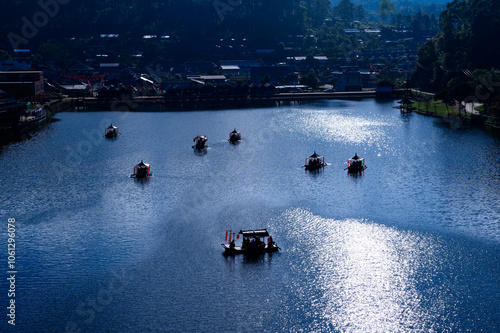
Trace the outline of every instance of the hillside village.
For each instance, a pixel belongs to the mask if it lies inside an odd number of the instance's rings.
[[[31,96],[10,87],[5,75],[0,75],[0,88],[20,99],[45,100],[55,96],[78,96],[111,97],[125,94],[131,96],[149,96],[223,93],[228,94],[263,90],[274,93],[296,91],[332,91],[340,92],[374,90],[380,81],[399,86],[416,70],[418,48],[435,34],[437,26],[435,17],[424,26],[414,26],[413,30],[396,20],[394,25],[367,22],[335,16],[325,19],[321,25],[309,34],[285,34],[276,35],[273,43],[274,47],[262,48],[263,44],[251,38],[216,38],[206,41],[199,52],[179,59],[178,55],[185,46],[185,41],[175,34],[163,35],[150,33],[132,37],[125,34],[103,32],[90,37],[73,37],[62,40],[46,40],[34,49],[23,48],[0,53],[0,71],[11,72],[9,80],[22,80],[13,76],[15,71],[38,71],[40,75],[37,80],[45,83]],[[332,45],[336,40],[340,41],[338,45]],[[410,15],[406,22],[412,23]]]

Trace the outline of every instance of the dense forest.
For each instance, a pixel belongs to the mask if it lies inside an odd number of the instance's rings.
[[[1,31],[14,33],[20,36],[26,20],[41,27],[32,39],[38,41],[57,38],[72,37],[89,37],[104,33],[135,35],[153,34],[177,36],[183,40],[187,40],[194,46],[215,36],[228,37],[245,37],[261,41],[264,46],[272,42],[275,35],[282,33],[302,33],[308,28],[314,28],[322,24],[329,11],[329,0],[312,0],[304,1],[294,0],[284,1],[278,0],[256,1],[226,0],[194,0],[174,1],[170,0],[154,1],[124,0],[90,0],[82,1],[54,0],[40,1],[37,6],[32,6],[33,1],[19,0],[4,3],[0,19]],[[51,15],[39,14],[47,11],[39,4],[45,4],[55,14]],[[3,40],[3,49],[8,41]]]
[[[447,5],[446,9],[440,16],[440,33],[423,45],[419,50],[418,69],[413,78],[414,85],[418,86],[422,89],[440,93],[440,97],[446,100],[453,100],[485,103],[486,108],[500,104],[500,95],[498,90],[500,86],[500,60],[498,56],[500,52],[500,2],[496,0],[455,0]]]
[[[144,54],[143,61],[163,62],[168,61],[180,62],[195,59],[202,59],[210,57],[216,41],[223,39],[232,39],[245,40],[236,47],[242,48],[257,49],[276,48],[280,36],[291,34],[303,34],[313,30],[323,24],[330,11],[329,0],[289,1],[274,0],[260,1],[220,0],[190,0],[178,1],[168,0],[150,1],[128,0],[91,0],[83,1],[53,0],[39,1],[36,6],[32,6],[33,1],[17,0],[5,4],[0,17],[0,28],[3,33],[0,42],[0,50],[12,50],[18,48],[27,48],[35,52],[43,63],[50,59],[58,65],[66,59],[80,59],[85,49],[85,42],[102,34],[117,34],[121,37],[106,44],[106,53],[125,56],[138,52]],[[140,37],[144,35],[165,36],[165,39],[156,39],[146,42]]]
[[[57,65],[77,59],[83,61],[83,56],[88,45],[101,43],[95,38],[103,34],[117,34],[121,37],[106,42],[105,54],[121,55],[120,62],[129,63],[137,61],[129,56],[133,54],[142,54],[141,62],[165,63],[199,59],[211,60],[216,48],[233,48],[231,54],[241,58],[245,50],[276,49],[276,61],[285,54],[279,52],[293,35],[315,36],[313,55],[334,56],[361,48],[358,39],[345,34],[343,29],[357,27],[352,25],[353,20],[367,22],[373,19],[361,4],[354,5],[354,0],[342,0],[334,7],[329,0],[278,0],[256,1],[226,0],[187,0],[183,1],[161,0],[147,2],[135,0],[91,0],[85,1],[53,0],[40,0],[35,7],[28,0],[16,0],[5,4],[0,16],[0,28],[3,33],[0,42],[0,50],[12,51],[17,48],[27,48],[33,51],[41,62],[45,63],[49,60]],[[402,12],[410,7],[395,7],[391,0],[382,0],[385,6],[380,6],[376,15],[383,17],[387,23],[431,34],[437,33],[438,20],[434,14],[420,10],[407,15]],[[374,48],[385,47],[372,38],[363,46]],[[143,39],[143,35],[153,35],[159,37],[147,41]],[[383,28],[384,37],[390,38],[389,30]],[[308,49],[313,45],[303,45],[302,49]],[[372,23],[364,26],[368,28],[378,23]],[[235,41],[228,45],[227,40]]]
[[[394,5],[394,13],[399,13],[403,15],[408,15],[415,14],[420,11],[437,16],[444,10],[446,4],[450,0],[391,0],[392,5]],[[370,20],[375,20],[380,19],[380,9],[382,0],[351,0],[352,4],[356,7],[360,6],[364,9],[366,17]],[[344,0],[332,0],[331,3],[335,7]]]
[[[337,1],[323,0],[266,0],[247,1],[237,0],[186,0],[182,1],[164,0],[150,1],[128,0],[94,0],[80,1],[58,0],[40,0],[35,7],[32,1],[24,0],[16,0],[4,4],[0,17],[0,28],[3,33],[0,42],[0,49],[25,48],[35,49],[42,43],[49,40],[66,40],[73,37],[80,38],[88,38],[106,34],[118,34],[129,37],[128,42],[141,35],[164,35],[180,43],[179,47],[203,49],[215,39],[226,38],[243,38],[261,48],[274,48],[282,35],[307,34],[313,33],[325,25],[325,19],[341,17],[345,23],[351,20],[364,21],[383,18],[388,23],[415,28],[422,22],[427,29],[437,25],[437,7],[426,10],[410,1],[395,0],[394,3],[402,2],[401,6],[395,6],[391,0],[369,0],[360,2],[346,0]],[[421,15],[415,18],[411,21],[414,15]],[[366,9],[371,5],[374,9]]]

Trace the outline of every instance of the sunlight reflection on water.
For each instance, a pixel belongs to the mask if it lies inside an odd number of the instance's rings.
[[[335,331],[346,332],[396,332],[412,330],[423,330],[432,326],[437,317],[444,315],[441,305],[444,301],[437,290],[426,290],[425,293],[435,293],[433,302],[424,306],[425,296],[422,292],[419,280],[432,279],[433,271],[426,272],[426,267],[440,267],[441,246],[437,240],[412,232],[404,232],[364,220],[335,220],[322,218],[302,209],[296,209],[287,211],[284,217],[295,229],[290,231],[296,243],[309,242],[310,253],[296,269],[299,276],[315,271],[316,278],[310,281],[309,288],[319,291],[319,296],[309,295],[316,314],[326,320]],[[304,248],[303,244],[295,246],[294,251]],[[310,293],[301,289],[300,293]]]
[[[367,117],[362,115],[351,115],[348,110],[339,109],[319,110],[305,110],[301,109],[302,116],[298,117],[294,114],[287,114],[284,119],[285,127],[294,128],[294,130],[299,130],[303,134],[316,136],[331,142],[342,142],[354,144],[380,142],[385,136],[391,125],[391,124],[382,120],[375,120],[371,117]],[[297,122],[301,123],[299,126]]]
[[[414,115],[403,118],[392,104],[372,101],[326,101],[297,106],[262,109],[203,112],[134,113],[121,120],[122,137],[113,142],[102,139],[100,121],[112,116],[108,113],[64,113],[48,135],[7,147],[0,156],[2,199],[13,207],[1,206],[0,211],[15,217],[18,222],[20,287],[19,316],[29,332],[63,331],[67,320],[74,320],[84,331],[121,332],[251,332],[498,332],[500,325],[498,277],[500,273],[499,186],[498,141],[480,132],[448,130],[431,118]],[[283,251],[272,256],[224,258],[221,247],[224,231],[267,227]],[[115,280],[114,271],[126,272],[111,301],[89,326],[78,308]],[[367,173],[351,178],[345,172],[346,160],[356,152],[367,159]],[[315,150],[325,156],[328,166],[320,173],[305,173],[302,162]],[[142,159],[151,164],[154,175],[148,182],[136,182],[129,177],[134,165]],[[194,154],[191,148],[193,134],[210,134],[210,147],[205,154]],[[245,135],[240,145],[229,145],[226,134],[236,126]],[[90,142],[84,133],[98,127],[99,136]],[[89,146],[74,160],[67,150],[77,151]]]

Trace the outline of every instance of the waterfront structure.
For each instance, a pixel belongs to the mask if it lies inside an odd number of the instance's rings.
[[[340,92],[361,91],[362,89],[362,81],[363,79],[361,73],[358,71],[345,71],[335,84],[335,92]]]
[[[28,99],[34,102],[42,102],[44,95],[44,80],[42,71],[2,71],[0,74],[0,89],[12,94],[18,99]]]

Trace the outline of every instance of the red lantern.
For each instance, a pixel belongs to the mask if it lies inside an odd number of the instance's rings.
[[[237,234],[237,239],[239,239],[239,234]]]
[[[225,241],[226,240],[227,242],[228,236],[228,231],[226,231]]]
[[[228,242],[231,243],[231,234],[229,234],[229,237]]]

